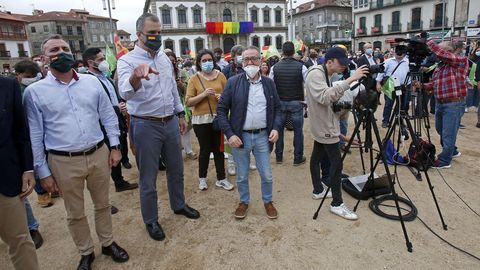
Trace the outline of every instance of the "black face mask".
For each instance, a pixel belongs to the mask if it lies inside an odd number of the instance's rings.
[[[62,53],[59,54],[51,58],[50,67],[62,73],[66,73],[70,71],[71,70],[74,63],[75,62],[72,54]]]
[[[221,60],[221,56],[215,55],[214,60],[215,58],[216,63],[217,62]]]
[[[310,58],[317,58],[318,55],[316,54],[310,54],[310,56],[309,54]]]
[[[146,34],[145,36],[146,38],[145,43],[144,43],[146,47],[153,51],[158,51],[162,45],[162,42],[161,35],[150,35]]]

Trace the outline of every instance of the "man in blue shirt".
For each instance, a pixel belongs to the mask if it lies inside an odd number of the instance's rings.
[[[183,160],[181,150],[180,134],[186,133],[185,113],[178,93],[175,79],[173,75],[173,67],[169,58],[160,50],[161,44],[161,26],[158,17],[152,14],[146,13],[139,17],[136,24],[138,42],[134,49],[126,55],[119,59],[117,69],[119,77],[120,94],[127,102],[127,108],[131,115],[130,132],[130,137],[135,149],[137,165],[139,170],[140,184],[140,200],[142,217],[151,238],[160,241],[164,239],[165,235],[158,221],[158,205],[156,185],[160,155],[163,159],[166,166],[167,182],[171,209],[176,213],[192,219],[200,218],[200,214],[185,203],[184,190]]]
[[[117,165],[121,158],[119,146],[119,132],[117,118],[109,100],[99,81],[91,75],[78,74],[72,69],[73,57],[69,45],[57,34],[46,39],[42,44],[42,50],[50,68],[46,78],[25,88],[24,101],[30,127],[30,135],[34,160],[34,168],[40,179],[42,187],[49,192],[61,191],[66,209],[68,227],[74,241],[82,257],[77,269],[89,269],[94,259],[94,246],[84,208],[84,187],[86,183],[94,205],[95,213],[95,228],[102,247],[102,254],[109,256],[116,262],[126,262],[129,258],[128,253],[114,242],[112,232],[111,207],[109,201],[109,182],[110,168]],[[111,151],[104,146],[104,136],[101,130],[99,120],[106,130],[111,146]],[[48,151],[48,164],[44,151]]]

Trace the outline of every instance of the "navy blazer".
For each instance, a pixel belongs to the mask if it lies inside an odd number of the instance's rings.
[[[29,133],[27,122],[23,107],[20,87],[17,80],[0,76],[0,169],[2,175],[0,178],[0,193],[9,197],[15,197],[21,193],[22,183],[22,174],[26,171],[33,170],[33,159]]]
[[[228,138],[234,135],[238,136],[243,142],[242,134],[247,112],[250,83],[247,79],[244,73],[235,76],[229,79],[221,96],[217,108],[217,116],[219,125],[221,129]],[[267,77],[262,76],[261,80],[267,104],[267,125],[268,135],[274,129],[278,131],[282,128],[280,116],[280,100],[278,96],[274,81]]]

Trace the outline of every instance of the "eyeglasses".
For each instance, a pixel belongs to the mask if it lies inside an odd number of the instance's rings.
[[[209,62],[213,62],[213,59],[202,59],[201,62],[204,63]]]
[[[256,63],[258,63],[259,62],[261,58],[259,57],[244,57],[243,60],[243,62],[247,63],[251,61],[251,62]]]

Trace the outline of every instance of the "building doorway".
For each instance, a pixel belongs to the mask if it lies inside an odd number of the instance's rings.
[[[224,53],[230,53],[230,52],[232,48],[235,44],[235,40],[234,42],[233,38],[227,37],[229,38],[225,38],[223,42],[223,47]]]

